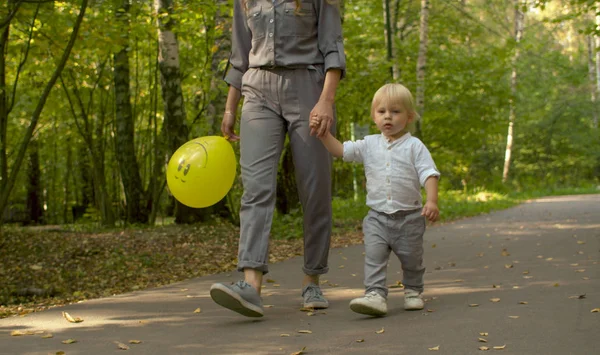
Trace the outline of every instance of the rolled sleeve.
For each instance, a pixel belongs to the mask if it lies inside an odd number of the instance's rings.
[[[318,46],[320,51],[324,58],[324,66],[325,72],[330,69],[341,69],[341,78],[345,77],[346,71],[346,63],[343,40],[341,21],[341,17],[339,9],[336,5],[331,4],[326,0],[319,0],[318,35]]]
[[[247,24],[245,11],[242,7],[241,1],[234,1],[234,11],[232,29],[232,49],[229,61],[231,65],[224,79],[229,84],[241,90],[242,80],[243,75],[247,70],[249,66],[249,55],[252,44],[252,34]]]
[[[348,162],[352,162],[363,163],[364,159],[363,158],[363,154],[362,150],[365,146],[364,140],[360,140],[355,142],[351,141],[347,141],[343,143],[343,161]]]
[[[416,153],[415,166],[419,179],[421,186],[424,186],[427,179],[430,177],[434,176],[438,178],[440,177],[440,172],[438,171],[434,161],[430,153],[423,143],[419,143]]]

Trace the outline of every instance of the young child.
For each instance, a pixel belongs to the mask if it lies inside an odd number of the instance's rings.
[[[386,84],[375,93],[372,103],[371,115],[381,134],[366,136],[363,140],[339,142],[331,133],[319,138],[333,156],[342,157],[344,161],[356,162],[364,164],[367,183],[367,195],[366,202],[370,209],[363,221],[365,252],[365,296],[350,301],[350,307],[354,312],[374,316],[384,316],[387,312],[387,300],[386,274],[390,251],[394,252],[402,264],[405,291],[404,306],[405,310],[419,310],[424,308],[424,302],[421,295],[424,286],[423,279],[425,268],[422,263],[423,259],[423,235],[425,231],[425,218],[435,222],[439,216],[439,210],[437,205],[439,173],[429,151],[419,139],[411,135],[410,131],[418,117],[410,91],[401,84]],[[320,126],[319,117],[311,117],[310,124],[313,128]],[[421,186],[424,186],[428,200],[422,205]]]

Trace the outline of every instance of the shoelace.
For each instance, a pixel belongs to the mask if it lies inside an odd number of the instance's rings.
[[[308,297],[311,298],[321,298],[322,294],[321,290],[317,287],[308,287],[305,292],[305,297],[308,293]]]
[[[235,285],[241,289],[243,289],[249,287],[250,285],[246,282],[242,280],[235,282]]]
[[[378,297],[380,295],[377,292],[373,291],[370,292],[365,295],[365,298],[369,299]]]

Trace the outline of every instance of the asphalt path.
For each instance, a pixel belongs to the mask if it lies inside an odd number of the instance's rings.
[[[0,354],[111,354],[338,354],[479,354],[487,351],[499,354],[600,354],[600,195],[578,195],[537,199],[506,210],[429,227],[425,236],[426,289],[424,295],[427,301],[424,311],[403,311],[403,290],[399,287],[390,288],[387,317],[373,318],[353,313],[348,307],[349,300],[363,294],[363,247],[358,245],[332,249],[330,255],[330,272],[321,279],[323,290],[330,303],[330,309],[313,312],[302,311],[300,303],[301,256],[271,266],[271,272],[266,275],[263,293],[265,316],[259,319],[247,318],[213,304],[208,291],[213,282],[236,282],[241,275],[237,272],[196,278],[163,287],[93,300],[18,317],[0,319]],[[393,256],[388,267],[388,285],[397,286],[402,277],[399,262]],[[67,322],[62,312],[84,321],[77,323]]]

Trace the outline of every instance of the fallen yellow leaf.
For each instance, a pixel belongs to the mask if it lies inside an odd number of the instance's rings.
[[[493,349],[496,350],[501,350],[505,349],[506,345],[501,345],[503,346],[494,346]]]
[[[312,331],[310,330],[299,330],[298,333],[308,334],[312,334]]]
[[[582,273],[586,271],[586,269],[577,269],[579,270],[575,270],[575,272],[580,273]]]
[[[440,350],[440,346],[439,345],[431,348],[428,348],[428,350],[433,351],[438,351]]]
[[[201,308],[196,308],[198,309],[195,309],[193,313],[201,313]]]
[[[380,334],[384,333],[385,331],[386,330],[382,327],[381,329],[375,332],[375,333]]]
[[[139,344],[143,342],[140,340],[129,340],[129,343],[132,344]]]
[[[510,255],[507,250],[508,249],[504,248],[501,253],[502,256],[510,256]]]
[[[600,308],[594,308],[596,309],[592,309],[591,312],[592,313],[599,313],[600,312]]]
[[[569,296],[569,299],[584,299],[586,298],[586,294],[581,294],[583,295],[577,295]]]
[[[462,279],[457,279],[453,281],[457,283],[464,282],[464,280]]]
[[[508,316],[509,318],[513,319],[517,319],[521,316]]]
[[[529,303],[526,301],[520,301],[519,304],[523,305],[527,305]]]
[[[491,302],[496,303],[500,301],[500,298],[491,298],[490,300]]]
[[[52,338],[53,338],[53,334],[49,333],[45,333],[47,334],[44,334],[40,337],[45,339]]]
[[[74,339],[69,339],[61,341],[61,343],[66,344],[70,344],[75,343],[78,341]]]
[[[11,336],[18,336],[31,335],[35,334],[31,331],[28,331],[16,330],[11,332]]]
[[[274,305],[263,305],[264,308],[270,308],[274,307]]]
[[[508,269],[513,268],[513,264],[505,264],[505,268]]]
[[[345,267],[344,265],[340,265],[341,266],[337,267],[341,269]]]
[[[468,307],[478,307],[479,305],[480,304],[473,303],[468,305],[470,306]]]
[[[364,339],[357,339],[356,342],[359,343],[363,343],[364,341]]]
[[[279,337],[289,337],[290,335],[291,334],[283,333],[279,335],[281,336]]]
[[[577,241],[577,244],[581,244],[579,245],[584,244],[585,244],[585,241]]]
[[[276,283],[276,281],[272,279],[269,278],[265,281],[268,283]]]
[[[435,248],[436,246],[436,244],[432,244],[432,246],[430,247]]]
[[[297,352],[292,353],[291,355],[299,355],[304,354],[304,349],[305,351],[306,347],[303,347],[302,349]]]
[[[489,349],[489,347],[485,346],[481,346],[480,345],[479,350],[484,351],[490,350]]]
[[[522,277],[525,279],[529,279],[533,278],[533,276],[532,276],[527,275]]]
[[[560,286],[559,283],[556,283],[552,286],[555,287],[559,287]]]
[[[117,342],[117,345],[118,349],[125,350],[129,350],[130,348],[129,346],[123,343]]]
[[[488,341],[486,339],[482,338],[478,338],[479,343],[480,342],[487,343]]]
[[[529,271],[524,271],[521,273],[525,275],[529,274]]]
[[[550,258],[546,258],[546,261],[552,261],[553,259],[553,257],[548,257]]]
[[[64,318],[68,321],[72,323],[76,323],[83,322],[83,319],[82,319],[78,317],[75,318],[73,317],[68,313],[63,311],[62,314]]]
[[[479,335],[482,336],[487,336],[490,334],[487,332],[480,332]]]

